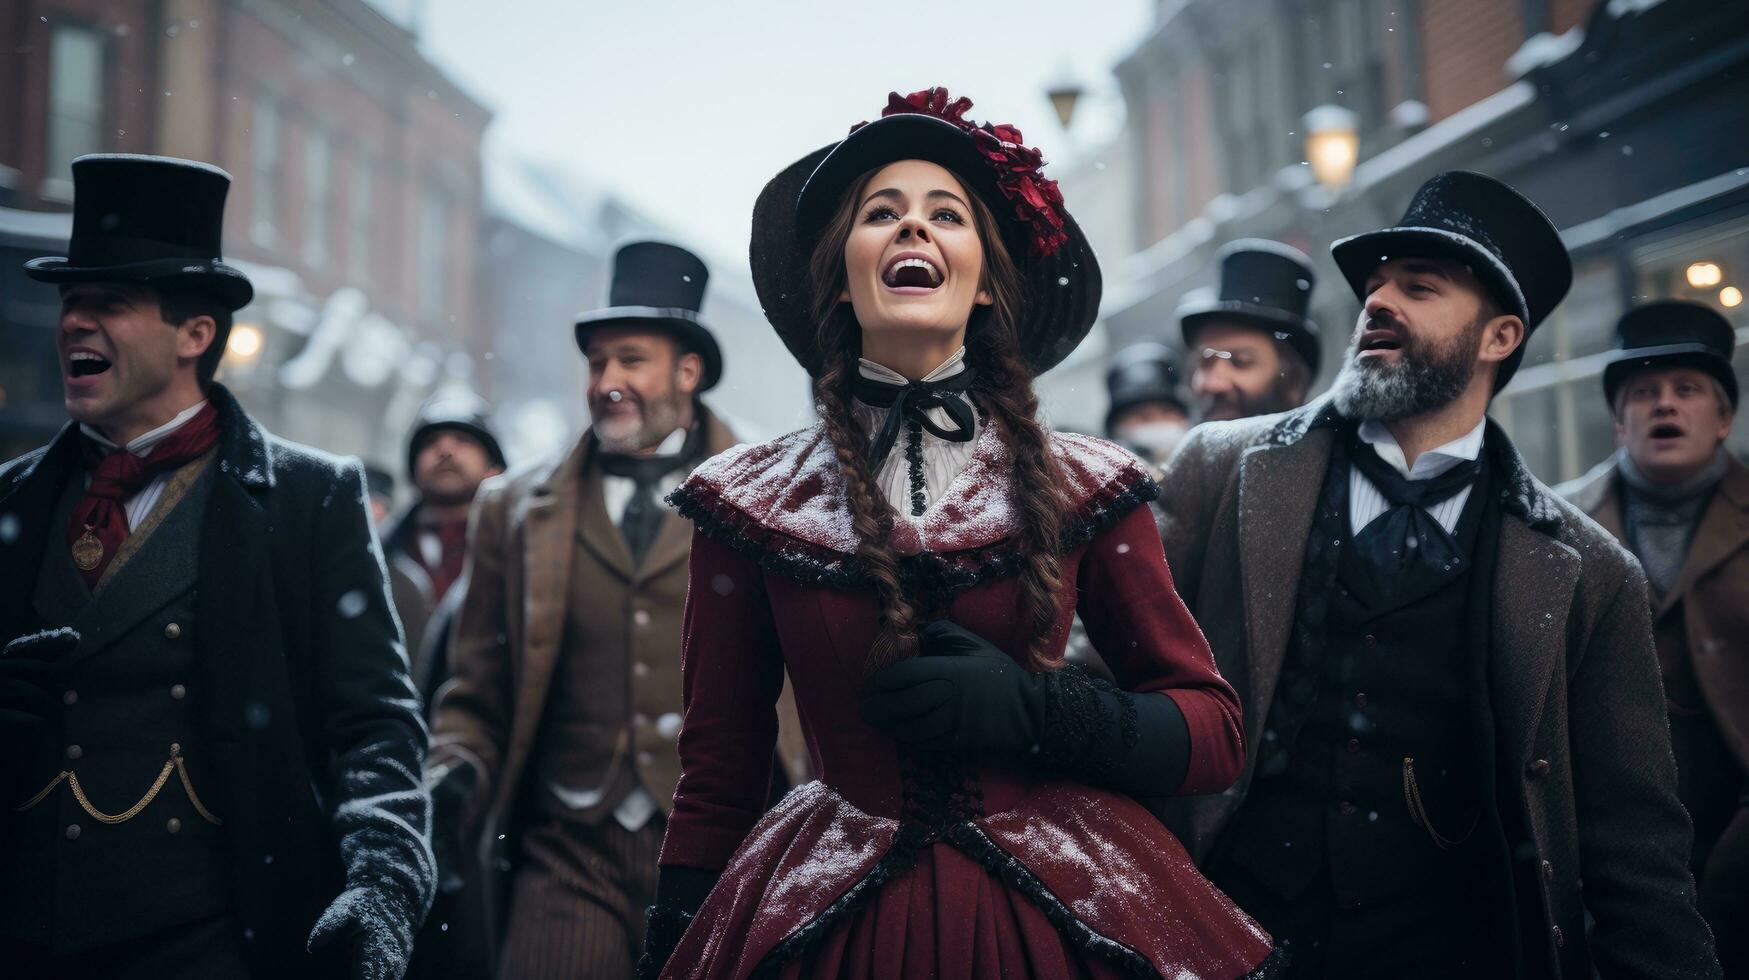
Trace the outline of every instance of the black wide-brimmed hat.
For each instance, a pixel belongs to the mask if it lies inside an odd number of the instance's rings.
[[[1331,246],[1333,257],[1358,298],[1365,302],[1367,278],[1385,262],[1402,258],[1439,258],[1464,263],[1483,284],[1503,311],[1518,316],[1526,327],[1527,339],[1500,367],[1495,389],[1503,388],[1522,362],[1529,335],[1565,296],[1572,282],[1571,259],[1555,225],[1535,204],[1498,179],[1467,171],[1448,171],[1431,178],[1419,188],[1397,226],[1340,239]]]
[[[248,304],[254,295],[251,283],[240,270],[223,262],[221,244],[224,204],[231,180],[227,172],[205,163],[168,157],[126,154],[95,154],[77,157],[71,164],[74,184],[73,226],[66,256],[43,256],[24,263],[26,274],[39,281],[58,284],[84,282],[130,282],[180,286],[206,292],[234,311]]]
[[[499,443],[489,426],[490,406],[485,400],[470,392],[453,392],[433,396],[422,405],[407,442],[407,471],[410,481],[415,475],[415,461],[427,438],[440,431],[451,430],[464,433],[481,443],[495,467],[501,470],[507,468],[507,462]]]
[[[1216,257],[1219,268],[1219,287],[1216,296],[1197,299],[1180,306],[1177,312],[1186,346],[1195,348],[1194,332],[1211,321],[1235,322],[1267,330],[1297,353],[1315,376],[1322,360],[1319,328],[1307,315],[1315,276],[1309,257],[1289,246],[1264,239],[1242,239],[1223,245]]]
[[[1117,415],[1135,406],[1150,403],[1165,403],[1176,407],[1188,415],[1189,409],[1177,377],[1176,358],[1170,347],[1154,342],[1140,342],[1124,348],[1114,355],[1105,378],[1109,403],[1104,426],[1108,434]]]
[[[1097,315],[1103,282],[1097,260],[1083,233],[1064,207],[1055,182],[1041,176],[1042,155],[1021,143],[1021,133],[1009,125],[975,124],[964,118],[970,99],[951,100],[945,89],[933,88],[902,97],[893,92],[880,119],[855,127],[844,140],[818,149],[783,169],[761,192],[754,207],[750,260],[752,276],[764,312],[791,353],[813,375],[821,370],[815,343],[818,325],[810,306],[809,260],[821,234],[856,181],[870,171],[901,160],[922,159],[947,168],[995,215],[1006,250],[1021,272],[1023,294],[1017,329],[1023,358],[1036,375],[1061,362],[1085,337]]]
[[[607,307],[580,314],[575,323],[575,337],[579,349],[586,348],[591,333],[604,326],[639,326],[659,328],[674,336],[686,351],[698,353],[704,362],[700,392],[713,388],[721,378],[723,360],[719,344],[699,318],[709,271],[701,259],[687,249],[663,242],[641,241],[624,244],[615,253]]]
[[[1661,300],[1635,307],[1622,316],[1617,325],[1619,348],[1608,356],[1603,374],[1604,395],[1612,406],[1620,386],[1631,374],[1643,368],[1692,367],[1707,372],[1721,382],[1734,409],[1739,403],[1739,386],[1731,361],[1736,339],[1734,330],[1723,314],[1704,304],[1683,300]]]

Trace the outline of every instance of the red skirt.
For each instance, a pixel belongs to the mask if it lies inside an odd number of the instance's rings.
[[[673,980],[735,980],[765,976],[809,980],[906,977],[975,978],[1111,978],[1147,976],[1220,980],[1253,975],[1272,960],[1272,939],[1198,872],[1176,838],[1134,800],[1077,783],[1040,783],[1014,808],[951,825],[930,843],[914,847],[899,831],[899,821],[865,814],[817,781],[796,790],[763,818],[736,853],[661,974]]]

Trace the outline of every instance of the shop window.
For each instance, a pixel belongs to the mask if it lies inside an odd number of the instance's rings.
[[[263,248],[274,248],[278,240],[280,185],[282,178],[281,116],[278,99],[263,91],[257,96],[250,125],[252,146],[251,179],[252,189],[251,238]]]
[[[106,39],[99,30],[66,24],[55,24],[51,30],[47,149],[42,196],[59,201],[72,201],[71,161],[78,156],[106,149],[105,60]]]
[[[319,269],[326,266],[328,256],[329,218],[331,207],[331,144],[326,131],[318,127],[311,127],[306,134],[304,144],[304,188],[303,255],[305,262],[313,268]]]

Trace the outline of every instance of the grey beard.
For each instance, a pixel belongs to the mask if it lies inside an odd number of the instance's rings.
[[[1356,421],[1376,420],[1389,421],[1420,415],[1440,409],[1457,399],[1467,387],[1475,369],[1473,361],[1461,356],[1467,351],[1461,345],[1455,352],[1459,357],[1444,357],[1445,352],[1404,347],[1404,357],[1396,365],[1357,361],[1358,335],[1346,351],[1344,364],[1332,386],[1333,404],[1345,418]]]
[[[608,452],[621,453],[640,453],[654,448],[681,426],[685,399],[690,395],[644,402],[642,423],[636,432],[625,438],[611,439],[604,437],[597,427],[596,434],[603,448]]]

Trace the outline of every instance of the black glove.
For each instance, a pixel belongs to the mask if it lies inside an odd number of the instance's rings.
[[[1127,693],[1072,666],[1032,675],[996,646],[950,621],[934,621],[919,627],[920,655],[882,669],[863,686],[858,704],[863,719],[912,749],[957,752],[979,758],[1018,761],[1084,781],[1143,796],[1168,796],[1182,781],[1189,762],[1189,730],[1175,702],[1162,693]]]
[[[655,903],[646,910],[646,931],[642,953],[636,968],[636,980],[657,980],[692,920],[721,875],[719,871],[685,867],[661,867],[659,874]]]
[[[456,894],[465,887],[467,866],[470,859],[469,837],[466,825],[466,814],[476,786],[478,775],[474,766],[458,762],[452,766],[431,771],[430,790],[433,804],[432,845],[437,864],[439,893]]]
[[[70,628],[62,627],[23,636],[8,642],[0,653],[0,731],[16,749],[18,738],[38,733],[59,717],[63,703],[56,692],[58,678],[63,674],[65,658],[81,640],[80,633]]]
[[[374,882],[347,887],[318,919],[307,942],[311,953],[336,944],[349,951],[352,980],[401,980],[410,960],[414,937],[424,917],[423,911],[416,911],[401,890]]]

